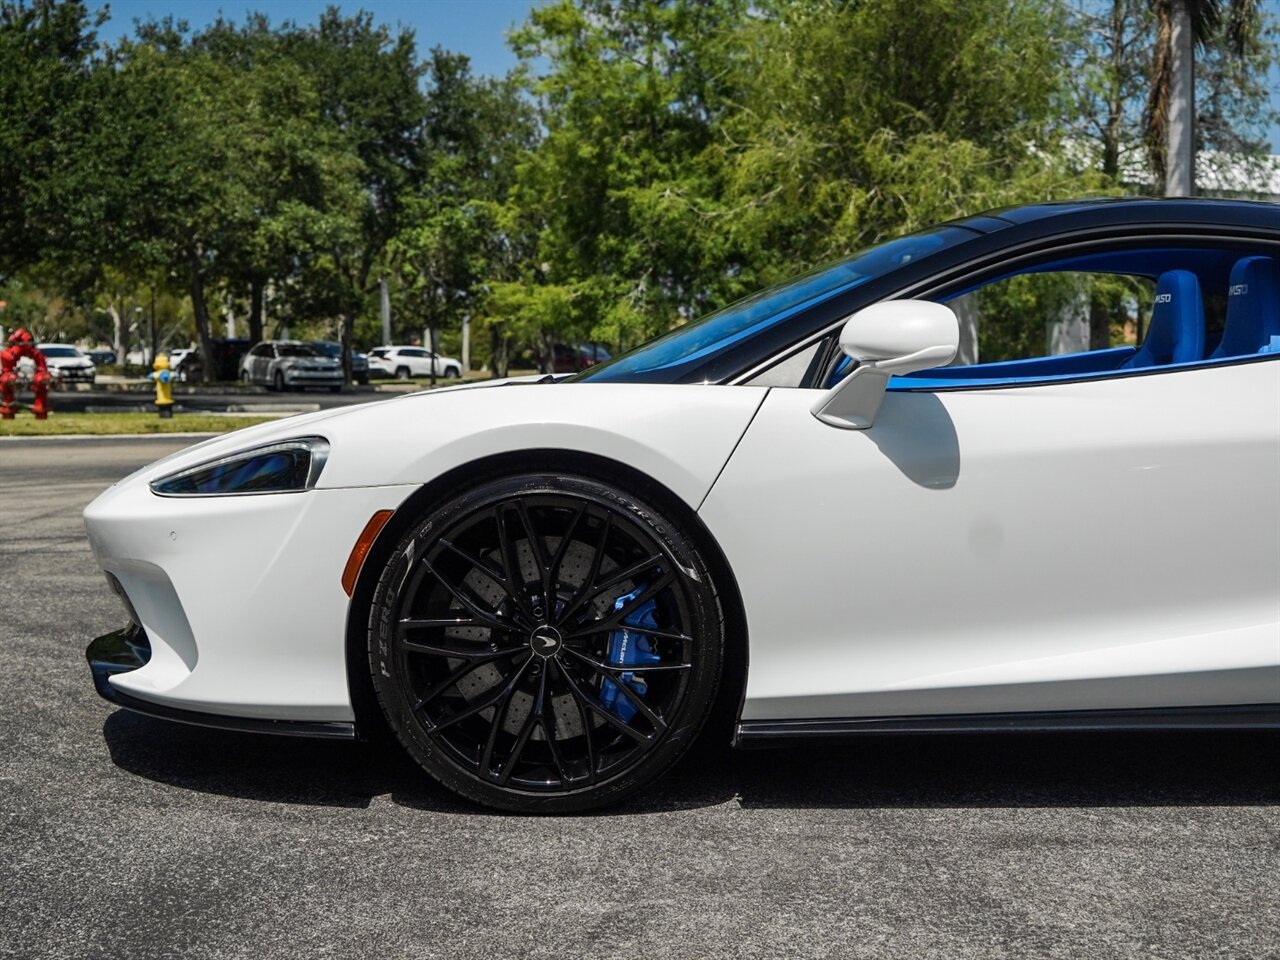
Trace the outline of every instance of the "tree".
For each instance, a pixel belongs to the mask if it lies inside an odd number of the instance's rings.
[[[798,266],[845,254],[889,235],[989,207],[1093,191],[1100,185],[1064,149],[1062,116],[1071,106],[1063,68],[1066,25],[1059,6],[1034,0],[921,0],[915,3],[875,0],[855,4],[826,2],[769,5],[769,15],[746,23],[739,44],[752,54],[743,64],[742,99],[726,120],[720,147],[728,178],[721,228],[744,263],[737,274],[748,288],[776,280]]]
[[[350,233],[332,236],[326,255],[316,265],[328,305],[340,317],[344,370],[350,378],[350,353],[355,317],[364,309],[389,242],[400,229],[405,200],[419,184],[424,173],[422,133],[424,103],[419,84],[424,69],[417,59],[413,31],[404,28],[394,35],[387,27],[375,24],[371,14],[362,12],[345,19],[336,6],[327,8],[315,29],[287,31],[282,49],[310,77],[318,92],[321,118],[359,162],[355,183],[357,209]]]
[[[703,161],[729,101],[722,85],[748,5],[737,0],[585,0],[579,4],[565,0],[535,9],[512,41],[530,68],[543,59],[550,69],[532,83],[546,135],[537,149],[521,166],[510,204],[511,234],[528,239],[531,247],[518,276],[509,277],[492,306],[509,327],[539,318],[540,353],[547,358],[551,336],[604,340],[616,346],[649,337],[720,299],[708,289],[708,278],[724,273],[724,257],[707,254],[707,211],[720,191],[715,170]]]
[[[361,162],[348,141],[326,119],[318,81],[287,52],[296,39],[297,28],[290,23],[273,30],[264,15],[252,13],[241,27],[220,18],[191,40],[191,48],[227,66],[243,79],[254,107],[264,115],[259,135],[245,145],[241,160],[246,169],[246,182],[255,193],[253,222],[223,252],[229,285],[247,294],[249,338],[262,339],[266,290],[271,286],[278,297],[287,295],[290,312],[300,318],[324,314],[332,302],[331,251],[358,232],[363,200],[360,194]]]
[[[435,48],[428,62],[424,123],[423,177],[416,190],[405,201],[400,231],[388,246],[391,257],[398,264],[411,315],[418,317],[430,331],[431,350],[436,350],[436,330],[461,326],[462,316],[474,310],[488,282],[502,273],[508,239],[500,225],[502,205],[513,182],[518,162],[537,136],[531,109],[514,78],[494,80],[473,78],[467,58]]]
[[[97,27],[106,19],[104,14],[90,15],[84,2],[50,0],[1,0],[0,5],[0,151],[0,282],[23,268],[60,254],[70,234],[82,239],[89,230],[86,185],[68,174],[66,159],[77,132],[76,122],[84,112],[86,98],[90,98]]]
[[[1191,196],[1195,193],[1196,109],[1195,49],[1217,45],[1231,57],[1246,58],[1257,46],[1262,23],[1259,0],[1150,0],[1158,24],[1150,90],[1146,109],[1148,146],[1155,175],[1167,196]]]

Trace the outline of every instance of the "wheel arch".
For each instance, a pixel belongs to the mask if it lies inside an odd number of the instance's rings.
[[[703,553],[716,583],[724,620],[726,670],[702,736],[722,733],[730,739],[744,702],[749,664],[748,630],[744,605],[736,578],[720,545],[692,506],[651,476],[612,458],[574,450],[539,448],[498,453],[459,465],[422,485],[406,498],[377,536],[364,561],[348,606],[345,634],[345,657],[348,687],[358,735],[363,739],[394,740],[385,724],[370,680],[367,651],[367,614],[379,576],[395,546],[426,509],[476,483],[531,470],[579,473],[604,483],[620,483],[678,519]]]

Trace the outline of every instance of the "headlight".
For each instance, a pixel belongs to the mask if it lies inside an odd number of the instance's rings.
[[[164,496],[216,496],[298,492],[313,488],[320,474],[329,452],[329,443],[321,437],[308,437],[274,443],[242,451],[161,477],[150,484],[153,493]]]

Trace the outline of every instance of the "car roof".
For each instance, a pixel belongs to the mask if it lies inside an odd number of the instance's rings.
[[[37,344],[37,348],[40,349],[47,347],[69,348],[78,350],[82,349],[74,344],[55,342],[41,342]]]
[[[1157,223],[1165,225],[1184,223],[1197,225],[1218,224],[1233,226],[1257,226],[1280,230],[1280,206],[1271,202],[1220,198],[1147,197],[1126,196],[1071,199],[994,209],[950,222],[983,233],[989,233],[1007,226],[1036,224],[1054,232],[1070,229],[1124,223]]]

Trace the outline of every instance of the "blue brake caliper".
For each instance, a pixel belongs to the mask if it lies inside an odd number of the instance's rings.
[[[657,663],[662,658],[653,651],[646,635],[625,628],[629,626],[657,629],[658,625],[655,617],[656,601],[650,599],[638,607],[622,621],[622,627],[611,632],[608,644],[608,662],[613,666],[625,666]],[[601,685],[601,700],[604,707],[624,721],[630,721],[638,710],[614,680],[604,679]],[[619,680],[638,696],[643,697],[647,691],[647,683],[630,671],[621,674]],[[629,594],[617,598],[614,603],[614,612],[620,610],[642,593],[647,588],[642,584]]]

